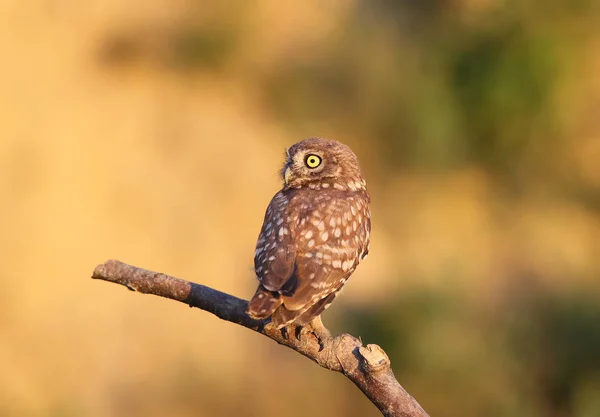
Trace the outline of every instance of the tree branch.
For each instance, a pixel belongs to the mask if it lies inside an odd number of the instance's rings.
[[[308,333],[299,338],[295,337],[296,329],[292,328],[287,332],[275,329],[272,325],[250,318],[245,312],[247,301],[205,286],[193,283],[164,274],[141,269],[113,259],[95,267],[92,278],[111,282],[123,285],[132,290],[147,294],[151,294],[175,300],[209,312],[224,320],[235,323],[260,333],[279,343],[296,351],[312,360],[324,368],[344,374],[364,393],[386,417],[427,417],[428,415],[413,397],[408,394],[397,381],[391,369],[389,357],[378,345],[370,344],[365,346],[356,338],[348,334],[344,334],[322,341],[322,345]]]

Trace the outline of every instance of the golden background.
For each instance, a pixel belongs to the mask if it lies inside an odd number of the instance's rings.
[[[0,416],[322,416],[379,415],[350,382],[249,331],[171,301],[136,294],[89,278],[95,265],[111,258],[201,283],[249,299],[256,285],[252,269],[254,246],[266,206],[277,189],[284,148],[305,137],[323,136],[348,143],[359,156],[371,190],[374,228],[370,253],[323,321],[336,332],[348,331],[387,350],[399,381],[432,416],[600,416],[600,9],[593,0],[563,1],[434,0],[423,2],[376,0],[213,2],[170,0],[132,1],[6,0],[0,4],[0,260]]]

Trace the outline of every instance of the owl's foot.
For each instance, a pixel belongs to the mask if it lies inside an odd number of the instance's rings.
[[[298,340],[301,340],[304,335],[312,334],[316,339],[320,346],[319,351],[323,350],[326,341],[332,338],[331,332],[323,325],[320,315],[309,323],[303,326],[298,326],[296,329],[296,336]]]
[[[283,328],[279,329],[282,336],[284,340],[288,340],[289,336],[289,332],[288,327],[281,327]]]

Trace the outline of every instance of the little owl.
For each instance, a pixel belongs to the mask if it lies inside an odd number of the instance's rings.
[[[282,170],[283,188],[275,194],[267,209],[256,247],[254,262],[259,285],[248,306],[247,313],[256,320],[271,317],[272,323],[279,329],[293,323],[302,327],[318,317],[329,306],[362,259],[366,257],[369,250],[370,232],[370,198],[356,156],[349,147],[336,141],[319,138],[309,138],[295,144],[286,151],[285,163]]]

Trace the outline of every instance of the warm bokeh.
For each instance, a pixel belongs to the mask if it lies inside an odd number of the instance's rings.
[[[600,414],[600,5],[594,0],[495,0],[419,1],[365,0],[220,2],[172,0],[3,0],[0,4],[0,369],[0,417],[377,416],[378,412],[351,383],[260,336],[175,302],[137,294],[89,278],[95,265],[111,258],[178,276],[248,298],[256,287],[252,270],[254,246],[267,203],[281,184],[277,174],[285,147],[307,136],[323,136],[347,142],[360,157],[372,193],[374,230],[371,252],[323,320],[337,332],[349,331],[389,352],[398,379],[433,416],[594,417]]]

